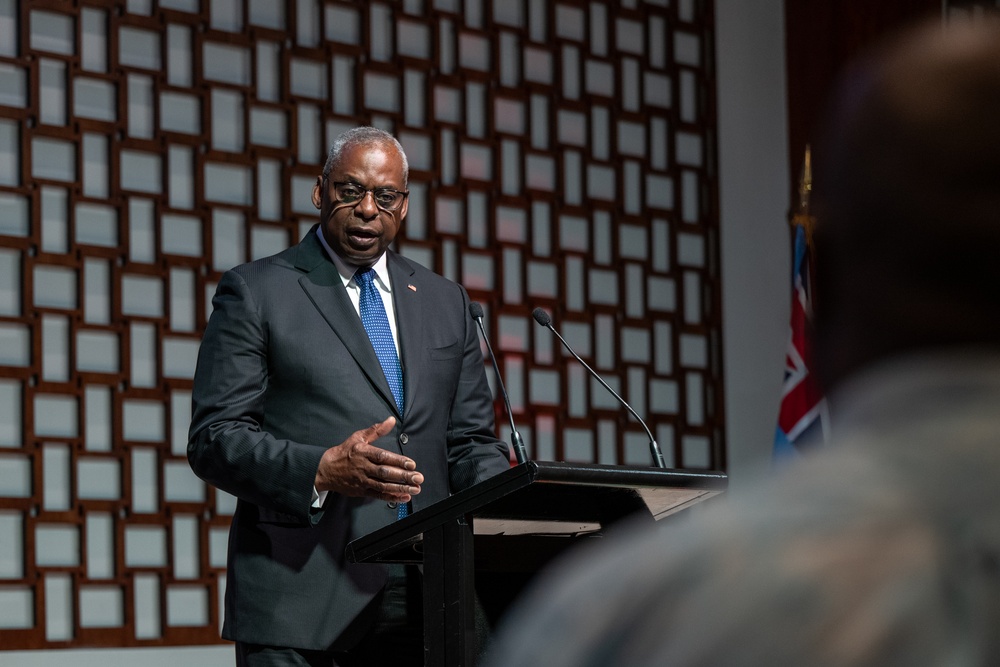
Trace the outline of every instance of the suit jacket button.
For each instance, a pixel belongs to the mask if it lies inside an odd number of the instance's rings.
[[[397,509],[398,505],[398,503],[394,501],[389,501],[386,506],[390,508],[391,509]]]
[[[407,434],[404,432],[399,435],[398,440],[401,445],[405,445],[407,444],[409,439]]]

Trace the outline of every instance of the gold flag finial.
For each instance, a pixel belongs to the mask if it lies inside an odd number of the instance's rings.
[[[803,226],[806,232],[807,242],[811,247],[813,227],[816,219],[809,213],[810,197],[812,188],[811,147],[807,144],[805,149],[803,165],[799,185],[799,200],[797,209],[792,217],[791,226]]]

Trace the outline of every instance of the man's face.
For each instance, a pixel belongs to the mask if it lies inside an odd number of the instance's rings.
[[[334,193],[334,183],[354,183],[365,189],[389,188],[401,191],[405,190],[402,161],[397,151],[390,145],[356,145],[345,147],[338,164],[334,165],[328,178],[318,177],[312,194],[313,203],[320,211],[322,230],[325,238],[333,250],[350,263],[360,266],[372,266],[394,239],[407,210],[407,199],[394,211],[386,211],[376,205],[374,193],[366,192],[360,200],[352,204],[339,203]]]

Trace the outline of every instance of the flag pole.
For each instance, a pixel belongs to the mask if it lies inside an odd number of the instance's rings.
[[[806,236],[807,247],[812,248],[812,238],[815,219],[810,213],[810,199],[812,187],[811,149],[808,143],[805,148],[804,158],[799,185],[799,199],[797,208],[791,217],[790,224],[793,230],[799,226],[804,228]]]

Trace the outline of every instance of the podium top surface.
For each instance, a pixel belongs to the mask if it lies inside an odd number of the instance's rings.
[[[635,467],[557,462],[528,461],[420,510],[401,520],[353,541],[347,546],[347,557],[353,562],[388,561],[387,554],[408,549],[417,551],[424,532],[461,517],[471,518],[475,535],[576,535],[593,532],[623,517],[643,512],[658,520],[725,491],[728,481],[727,474],[715,471]]]

